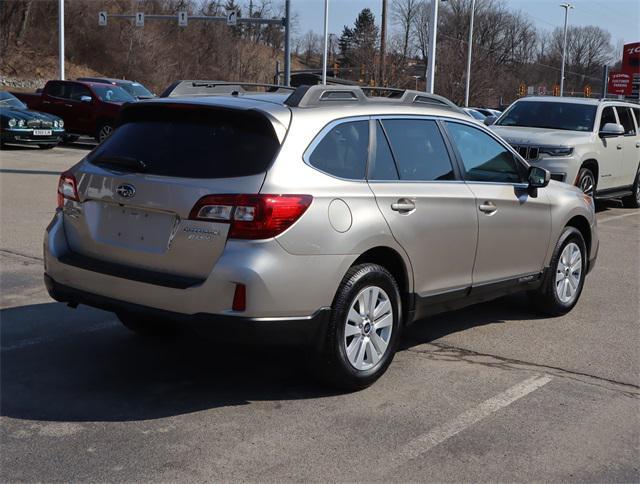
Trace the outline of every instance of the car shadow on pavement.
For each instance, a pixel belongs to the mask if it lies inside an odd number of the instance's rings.
[[[407,349],[422,344],[429,343],[451,334],[464,331],[471,328],[491,324],[504,324],[512,321],[533,320],[549,317],[536,311],[526,294],[522,293],[507,296],[484,303],[478,304],[454,311],[441,313],[416,322],[406,329],[403,338],[401,349]]]
[[[337,394],[310,379],[303,362],[307,358],[303,352],[274,348],[243,347],[228,345],[190,333],[178,334],[168,339],[147,340],[128,331],[109,313],[81,306],[75,311],[59,303],[48,303],[1,310],[2,343],[0,376],[2,385],[0,415],[17,419],[74,422],[89,421],[132,421],[162,418],[225,406],[246,405],[253,401],[314,398]],[[14,325],[27,325],[24,330]]]

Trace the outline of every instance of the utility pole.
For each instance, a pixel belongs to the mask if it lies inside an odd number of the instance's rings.
[[[284,83],[286,86],[290,86],[291,68],[290,40],[290,18],[291,14],[290,5],[290,0],[285,0],[285,23],[284,27],[285,33],[284,58]]]
[[[65,80],[65,46],[64,42],[65,38],[64,27],[64,0],[58,0],[59,6],[58,31],[59,29],[59,76],[61,80]]]
[[[431,16],[429,30],[428,61],[425,77],[426,77],[426,92],[433,94],[434,92],[435,73],[436,47],[437,30],[438,8],[439,0],[432,0]]]
[[[386,42],[387,20],[387,0],[382,0],[381,25],[380,48],[380,65],[379,82],[381,86],[385,86],[386,60]]]
[[[326,85],[327,72],[328,50],[328,39],[329,9],[329,0],[324,0],[324,38],[322,68],[322,84]]]
[[[471,67],[472,54],[473,40],[474,18],[475,12],[475,0],[472,0],[471,7],[470,23],[469,32],[468,48],[467,63],[466,82],[465,95],[465,107],[469,106],[470,87]]]
[[[569,10],[574,8],[570,3],[560,4],[561,7],[565,9],[564,28],[563,44],[562,63],[561,68],[560,91],[560,96],[563,97],[564,87],[564,79],[566,52],[567,35],[568,19],[568,14]]]

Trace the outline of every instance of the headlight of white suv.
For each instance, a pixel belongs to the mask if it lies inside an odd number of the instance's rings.
[[[539,153],[543,153],[552,156],[570,156],[573,152],[573,147],[553,147],[546,146],[548,147],[539,147]]]

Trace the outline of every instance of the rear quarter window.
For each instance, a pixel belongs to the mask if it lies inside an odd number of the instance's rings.
[[[363,120],[340,123],[329,130],[312,150],[308,158],[308,163],[319,170],[331,175],[344,179],[363,180],[365,176],[365,172],[368,158],[369,136],[369,120]]]
[[[125,111],[119,125],[112,135],[94,150],[87,159],[90,163],[107,168],[165,176],[191,178],[225,178],[249,176],[266,172],[281,146],[270,122],[259,113],[215,108],[193,108],[183,105],[171,106],[137,106]]]

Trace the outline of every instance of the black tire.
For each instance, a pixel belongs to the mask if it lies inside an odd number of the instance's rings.
[[[577,179],[576,186],[586,193],[595,198],[596,189],[597,185],[597,181],[593,172],[588,168],[583,167],[579,171]]]
[[[96,133],[95,139],[99,142],[97,143],[102,143],[104,140],[110,136],[114,129],[112,124],[108,122],[107,122],[100,124]],[[108,134],[106,134],[106,131],[108,131]]]
[[[162,338],[170,336],[176,332],[176,328],[167,322],[142,315],[130,313],[118,313],[117,316],[120,321],[126,328],[140,336],[151,338]]]
[[[397,283],[392,275],[381,265],[367,263],[351,267],[344,277],[338,289],[333,302],[331,317],[320,348],[316,356],[313,367],[320,378],[330,386],[350,391],[366,388],[377,380],[386,370],[392,361],[399,342],[402,325],[401,317],[402,313],[400,293]],[[379,361],[370,368],[362,370],[356,368],[350,363],[345,346],[345,327],[349,310],[360,292],[368,287],[375,287],[383,289],[386,294],[391,305],[391,314],[393,318],[388,344]]]
[[[635,181],[633,187],[633,194],[622,198],[623,205],[627,208],[640,208],[640,168],[636,175]]]
[[[47,144],[42,144],[37,146],[39,147],[39,148],[44,150],[48,150],[53,148],[57,145]]]
[[[536,309],[546,314],[553,316],[559,316],[568,313],[577,303],[579,299],[583,288],[586,275],[588,260],[586,245],[583,237],[579,230],[573,227],[565,227],[555,247],[549,268],[542,286],[538,290],[531,293]],[[581,271],[577,289],[574,293],[574,297],[569,301],[563,302],[557,293],[556,286],[556,281],[557,275],[560,270],[559,263],[563,250],[571,243],[575,243],[580,251],[581,259]]]

